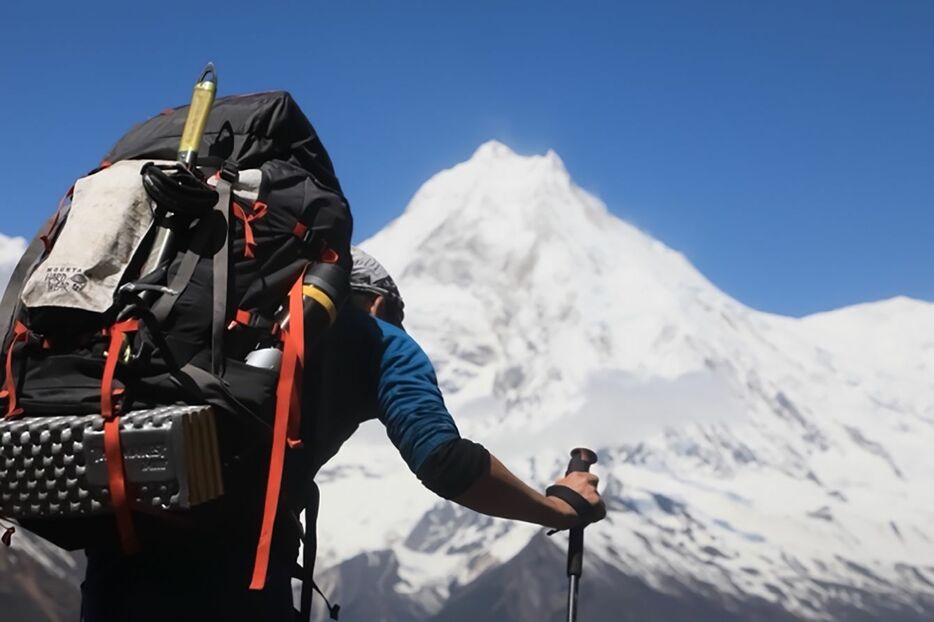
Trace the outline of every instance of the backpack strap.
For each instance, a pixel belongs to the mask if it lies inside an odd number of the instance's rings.
[[[244,257],[249,258],[254,258],[254,251],[256,243],[251,223],[264,217],[268,212],[268,205],[260,200],[255,201],[251,212],[249,214],[239,202],[234,201],[232,205],[233,215],[243,223],[244,243]]]
[[[308,487],[307,502],[305,509],[305,528],[303,536],[303,547],[302,564],[296,568],[295,577],[301,581],[300,611],[297,618],[302,622],[309,622],[311,618],[311,611],[314,592],[319,594],[325,602],[331,619],[338,620],[340,604],[331,605],[326,596],[315,582],[313,577],[317,550],[316,525],[320,501],[320,490],[312,478]]]
[[[283,353],[277,390],[272,445],[265,497],[263,517],[250,586],[250,590],[262,590],[265,586],[274,526],[280,496],[286,448],[300,447],[299,435],[301,382],[304,359],[304,320],[302,290],[305,270],[303,270],[294,283],[289,294],[289,322],[286,328],[280,333],[283,345]]]
[[[227,324],[226,320],[227,316],[228,298],[227,294],[228,282],[229,256],[230,218],[232,184],[240,177],[237,169],[232,163],[225,163],[222,169],[218,174],[217,185],[218,199],[213,211],[220,214],[224,229],[223,244],[213,257],[213,302],[212,325],[212,372],[216,375],[222,374],[224,359],[223,348],[224,334]]]
[[[108,477],[108,486],[112,505],[115,515],[122,548],[128,554],[136,552],[139,547],[127,497],[123,454],[121,445],[119,418],[113,404],[114,391],[113,384],[116,367],[125,347],[124,338],[127,333],[138,331],[139,321],[135,319],[129,319],[111,326],[110,339],[101,385],[101,414],[104,419],[104,451]]]
[[[301,576],[300,617],[303,622],[310,620],[312,600],[313,599],[314,569],[317,551],[316,525],[320,502],[320,491],[313,479],[309,486],[305,511],[305,528],[303,536],[303,548]]]
[[[174,307],[176,302],[185,291],[193,276],[201,256],[195,249],[200,247],[204,241],[210,239],[211,227],[211,219],[205,218],[195,225],[191,233],[192,238],[188,249],[182,257],[178,269],[167,286],[168,291],[162,295],[152,307],[152,315],[158,324],[164,324]]]
[[[228,326],[228,330],[233,330],[239,326],[278,336],[280,328],[278,322],[265,316],[259,309],[249,310],[238,308]]]

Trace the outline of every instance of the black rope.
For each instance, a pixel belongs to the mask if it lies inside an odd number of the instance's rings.
[[[206,184],[190,170],[180,164],[166,165],[158,165],[154,163],[148,163],[142,167],[141,172],[144,189],[161,211],[193,219],[199,218],[210,212],[218,200],[217,191]]]

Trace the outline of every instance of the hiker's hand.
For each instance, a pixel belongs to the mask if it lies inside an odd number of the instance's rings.
[[[591,472],[573,472],[555,481],[556,485],[566,486],[583,497],[592,507],[594,511],[591,522],[596,522],[603,519],[606,515],[605,503],[600,496],[597,489],[599,478]],[[568,503],[556,497],[548,497],[552,505],[559,515],[560,524],[553,525],[557,528],[564,529],[579,526],[580,520],[578,514]]]

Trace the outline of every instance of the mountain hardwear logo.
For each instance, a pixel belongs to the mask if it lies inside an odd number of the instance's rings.
[[[60,267],[49,267],[46,272],[46,287],[48,292],[69,291],[80,291],[84,289],[89,280],[78,268]]]

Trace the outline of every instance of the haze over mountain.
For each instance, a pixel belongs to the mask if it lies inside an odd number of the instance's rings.
[[[934,433],[934,305],[904,297],[797,319],[754,311],[718,290],[681,255],[612,215],[600,201],[574,184],[557,154],[521,157],[500,143],[482,145],[470,159],[426,181],[401,216],[363,245],[395,275],[406,301],[406,326],[434,360],[450,408],[464,436],[483,443],[525,478],[544,486],[564,470],[569,449],[583,444],[599,451],[601,484],[610,511],[607,520],[588,529],[581,615],[588,619],[691,620],[928,620],[934,617],[934,505],[929,491],[934,465],[927,455]],[[564,599],[563,535],[546,539],[539,528],[481,517],[433,496],[409,473],[378,424],[366,425],[323,472],[318,564],[321,586],[341,603],[346,620],[561,620]],[[47,571],[70,577],[67,559],[26,539],[15,554]]]

